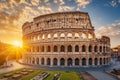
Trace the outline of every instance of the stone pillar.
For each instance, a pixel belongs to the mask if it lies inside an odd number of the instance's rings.
[[[58,49],[58,53],[60,53],[60,50],[61,46],[59,45],[57,45]]]
[[[44,45],[44,53],[48,52],[47,51],[47,46]]]
[[[95,64],[95,60],[96,59],[92,58],[92,63],[93,67]]]
[[[53,59],[51,57],[51,60],[50,65],[53,66]]]
[[[103,54],[103,47],[104,49],[103,45],[101,45],[102,49],[101,53],[102,52]]]
[[[88,66],[88,58],[86,58],[86,66]]]
[[[41,58],[39,58],[39,65],[41,65]]]
[[[67,66],[67,59],[65,59],[65,66]]]
[[[58,61],[57,66],[60,66],[60,59],[58,57]]]
[[[100,46],[98,44],[97,48],[97,52],[100,53]]]
[[[39,44],[39,52],[41,52],[41,46]]]
[[[54,45],[51,44],[50,47],[50,53],[53,53],[54,51]]]
[[[75,52],[75,45],[72,45],[72,51],[74,55]]]
[[[82,66],[82,59],[79,60],[79,65]]]
[[[88,50],[89,45],[86,45],[86,53],[90,52]]]
[[[47,64],[47,60],[48,59],[44,58],[44,63],[45,67]]]
[[[72,66],[75,66],[75,59],[72,59]]]
[[[31,56],[30,64],[32,64],[32,58]]]
[[[100,65],[100,59],[98,57],[98,65]]]
[[[36,60],[36,56],[35,59],[35,66],[37,64]]]
[[[69,45],[64,45],[65,49],[65,55],[67,52],[67,46]]]
[[[94,45],[92,45],[92,53],[94,53]]]

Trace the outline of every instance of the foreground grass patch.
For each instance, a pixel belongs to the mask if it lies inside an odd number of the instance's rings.
[[[51,75],[44,80],[52,80],[55,74],[60,73],[61,73],[60,80],[83,80],[81,79],[80,78],[77,73],[78,72],[72,72],[60,71],[48,71],[51,72]]]
[[[20,80],[29,80],[36,76],[37,75],[41,73],[41,71],[39,70],[35,70],[35,71],[27,75],[22,77]]]
[[[81,77],[79,77],[77,72],[73,72],[61,71],[45,70],[42,70],[34,69],[34,72],[32,72],[26,75],[23,75],[19,78],[15,80],[29,80],[38,75],[39,74],[41,74],[43,72],[50,72],[50,75],[44,80],[52,80],[55,74],[60,73],[61,73],[60,78],[60,80],[83,80],[79,78]],[[12,74],[12,75],[18,73],[16,72],[20,72],[24,69],[20,69],[18,70],[12,71],[7,73],[1,74],[0,73],[0,78],[4,78],[4,75],[7,74]],[[9,78],[9,80],[13,80],[15,79]],[[11,76],[11,77],[12,77],[13,76]]]
[[[16,79],[12,79],[12,75],[9,79],[8,77],[8,80],[29,80],[40,73],[42,71],[38,70],[35,69],[34,72],[32,72],[27,75],[22,75],[20,78]],[[16,70],[2,74],[0,74],[0,78],[4,78],[4,75],[9,74],[13,75],[14,74],[19,73],[24,69],[26,68],[21,68],[23,69]],[[31,70],[27,68],[26,70]]]

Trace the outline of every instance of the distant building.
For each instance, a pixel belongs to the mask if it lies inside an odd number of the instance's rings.
[[[22,45],[26,47],[26,52],[24,53],[23,60],[24,63],[34,65],[56,66],[94,66],[105,65],[109,65],[111,57],[110,54],[110,38],[106,36],[102,36],[100,39],[96,38],[94,31],[94,27],[92,26],[90,18],[87,12],[81,12],[77,11],[79,12],[62,12],[47,14],[39,16],[33,19],[33,22],[28,22],[24,23],[22,27],[23,33],[23,39],[24,45]]]
[[[112,48],[112,57],[115,58],[119,58],[120,61],[120,44],[119,46]]]

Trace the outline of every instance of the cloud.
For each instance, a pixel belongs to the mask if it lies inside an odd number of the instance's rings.
[[[63,11],[70,11],[74,8],[73,7],[69,6],[59,6],[58,11],[62,12]]]
[[[97,39],[98,38],[99,38],[104,35],[105,36],[109,36],[111,40],[112,44],[111,43],[112,47],[114,47],[120,43],[119,39],[120,41],[120,22],[117,23],[111,24],[112,25],[102,26],[95,31]]]
[[[41,4],[41,0],[33,0],[29,1],[25,0],[0,0],[0,37],[1,35],[0,40],[3,40],[5,42],[10,42],[10,41],[15,39],[15,38],[19,40],[23,39],[22,38],[22,28],[21,28],[24,22],[25,23],[27,21],[32,21],[33,18],[42,14],[49,13],[53,12],[51,11],[53,10],[49,7],[42,5],[44,6],[38,6]],[[11,36],[13,37],[10,37]]]
[[[120,0],[117,1],[120,3]]]
[[[31,0],[32,5],[37,6],[41,3],[41,0]]]
[[[65,4],[64,0],[58,0],[60,1],[60,5],[61,5]]]
[[[113,7],[115,7],[117,3],[115,2],[117,1],[112,0],[114,1],[111,1],[110,5]]]
[[[79,8],[80,7],[85,8],[86,6],[92,2],[92,0],[75,0]]]
[[[0,9],[7,8],[5,9],[14,8],[16,6],[18,6],[22,4],[29,4],[24,0],[0,0]]]
[[[50,7],[40,6],[39,5],[38,10],[40,10],[42,14],[49,13],[53,12],[53,11]]]
[[[104,4],[108,6],[116,7],[120,4],[120,0],[113,0],[109,2],[107,3],[109,4]]]
[[[45,3],[48,3],[50,1],[48,0],[44,0]]]
[[[99,28],[96,30],[96,34],[101,35],[112,36],[116,36],[120,35],[120,22],[116,24],[112,24],[107,26],[103,26]]]
[[[65,4],[65,0],[53,0],[53,3],[56,4],[60,4],[61,5]],[[45,0],[46,3],[50,2],[48,1],[50,0]]]

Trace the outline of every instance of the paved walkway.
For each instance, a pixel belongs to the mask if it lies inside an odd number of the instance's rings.
[[[97,80],[118,80],[116,78],[111,76],[112,75],[109,75],[106,73],[102,71],[86,71],[89,73],[94,76]]]
[[[11,61],[7,64],[13,64],[13,66],[5,68],[0,69],[0,74],[1,74],[15,70],[22,68],[26,67],[25,66],[18,63],[14,61]]]

